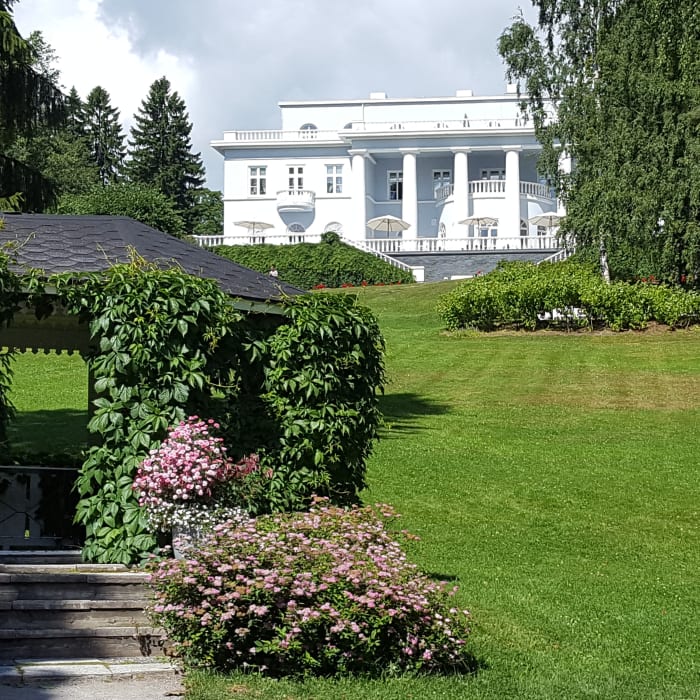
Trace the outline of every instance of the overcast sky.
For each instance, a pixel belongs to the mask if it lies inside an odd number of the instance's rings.
[[[192,0],[21,0],[14,7],[15,22],[24,36],[38,29],[58,54],[61,83],[68,89],[74,85],[83,99],[96,84],[108,90],[113,105],[119,109],[127,136],[133,117],[153,81],[165,75],[185,101],[193,126],[193,150],[200,151],[207,171],[207,186],[221,190],[223,178],[223,159],[208,144],[222,138],[224,130],[280,128],[279,100],[360,98],[380,90],[392,97],[447,96],[459,89],[470,89],[483,96],[505,92],[504,66],[495,48],[499,35],[521,9],[530,21],[536,16],[529,0],[351,0]]]

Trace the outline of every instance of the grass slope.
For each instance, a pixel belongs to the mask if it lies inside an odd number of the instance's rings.
[[[442,334],[434,309],[437,297],[456,283],[359,289],[359,298],[376,312],[387,341],[388,391],[382,402],[387,422],[370,464],[366,500],[391,502],[403,515],[402,525],[422,536],[411,553],[424,569],[460,584],[459,604],[472,609],[475,623],[471,645],[483,664],[476,677],[361,680],[272,681],[238,674],[224,678],[194,673],[189,679],[188,700],[332,698],[388,700],[454,698],[656,698],[660,700],[700,698],[700,556],[698,434],[700,419],[700,332],[596,334]]]
[[[700,373],[700,333],[547,334],[442,334],[434,309],[437,296],[455,284],[438,283],[407,287],[360,289],[360,299],[376,312],[386,338],[390,384],[383,405],[387,423],[370,465],[367,501],[390,501],[403,515],[402,525],[422,536],[412,554],[425,570],[458,581],[460,603],[472,609],[475,623],[471,644],[484,666],[474,678],[448,678],[275,682],[238,675],[224,679],[198,673],[190,679],[190,700],[221,698],[423,698],[700,698],[700,589],[697,576],[700,565],[698,437]]]

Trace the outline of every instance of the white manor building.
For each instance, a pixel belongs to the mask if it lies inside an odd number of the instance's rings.
[[[537,163],[541,148],[535,138],[533,126],[521,115],[516,87],[509,84],[505,94],[485,97],[476,96],[469,90],[459,90],[454,97],[405,98],[393,99],[382,93],[371,93],[368,99],[281,102],[282,130],[229,131],[210,145],[224,156],[224,236],[202,238],[201,244],[220,243],[232,244],[316,242],[325,231],[335,231],[356,245],[383,252],[554,249],[559,247],[551,227],[533,225],[528,220],[542,213],[557,212],[558,203],[550,186],[537,175]],[[400,218],[408,228],[399,232],[376,231],[366,223],[385,214]],[[496,222],[481,222],[487,216]]]

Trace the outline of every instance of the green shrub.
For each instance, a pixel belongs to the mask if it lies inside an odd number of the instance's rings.
[[[343,509],[319,503],[307,513],[264,516],[235,527],[230,524],[220,526],[181,559],[166,559],[152,565],[151,585],[156,593],[152,613],[155,624],[162,625],[187,665],[211,667],[218,670],[242,668],[278,675],[333,675],[343,673],[368,673],[376,675],[409,670],[436,671],[472,669],[473,658],[466,648],[469,614],[450,606],[449,597],[455,591],[426,577],[407,559],[398,541],[388,531],[384,522],[394,515],[388,506]]]
[[[316,244],[306,243],[295,245],[281,245],[221,246],[213,248],[214,252],[238,263],[260,272],[267,272],[273,264],[278,270],[280,279],[303,289],[310,289],[322,287],[335,288],[343,286],[353,286],[381,284],[409,283],[414,281],[411,273],[393,266],[371,254],[359,250],[340,241],[336,232],[327,232],[322,243]]]
[[[261,463],[275,472],[269,486],[270,507],[274,510],[302,508],[313,493],[329,497],[336,503],[353,503],[365,485],[366,463],[377,435],[381,419],[377,395],[384,387],[384,341],[375,318],[367,308],[358,304],[355,295],[320,294],[297,296],[287,301],[288,322],[267,338],[256,341],[251,347],[255,359],[261,364],[263,376],[262,404],[257,407],[263,416],[254,413],[250,416],[258,426],[256,452],[260,453]]]
[[[700,295],[677,288],[654,284],[630,284],[623,282],[608,284],[589,266],[569,261],[555,264],[503,263],[487,276],[467,280],[439,299],[437,311],[448,330],[471,327],[486,331],[506,325],[532,330],[543,325],[580,326],[587,322],[590,326],[603,325],[614,330],[644,329],[651,320],[674,327],[696,323],[700,320]]]

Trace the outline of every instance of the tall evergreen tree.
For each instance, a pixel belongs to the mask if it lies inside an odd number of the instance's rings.
[[[197,191],[204,183],[204,170],[200,154],[193,153],[190,136],[192,127],[184,102],[177,92],[171,92],[170,82],[164,76],[153,83],[146,98],[135,115],[130,140],[130,159],[127,166],[127,173],[132,181],[153,184],[165,195],[171,198],[191,231],[196,220],[195,206],[197,202]]]
[[[119,119],[119,111],[111,105],[109,93],[103,88],[97,85],[89,94],[83,107],[84,131],[91,156],[99,171],[99,178],[103,185],[116,182],[120,177],[125,155],[124,136]]]
[[[84,105],[74,85],[65,100],[66,116],[66,129],[72,136],[85,138],[85,124]]]
[[[62,124],[64,117],[63,95],[51,79],[34,68],[36,56],[29,44],[20,35],[14,23],[11,12],[14,0],[0,0],[0,208],[20,208],[27,211],[42,211],[55,200],[55,189],[51,181],[36,170],[11,155],[10,151],[19,137],[29,138],[40,129],[54,129]]]
[[[697,49],[700,32],[700,4],[690,0],[532,0],[540,12],[536,28],[519,17],[502,35],[498,47],[507,64],[509,79],[522,81],[538,137],[544,146],[542,162],[548,175],[554,176],[568,212],[563,228],[582,249],[602,252],[601,261],[609,260],[613,276],[624,277],[652,274],[670,281],[697,280],[700,269],[700,165],[691,155],[698,146],[698,128],[700,53]],[[571,175],[556,173],[557,159],[564,149],[574,158],[574,168]],[[554,119],[547,109],[548,100],[554,105]]]

